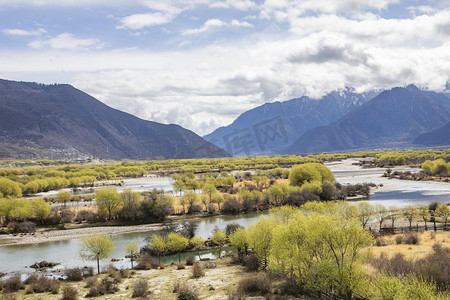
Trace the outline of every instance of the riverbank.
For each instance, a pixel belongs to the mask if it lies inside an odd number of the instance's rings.
[[[58,230],[48,230],[48,228],[38,229],[35,233],[31,234],[5,235],[0,235],[0,246],[11,245],[20,245],[35,244],[67,240],[80,238],[87,235],[97,234],[108,235],[112,235],[133,233],[137,233],[157,231],[162,229],[161,223],[156,224],[151,224],[127,226],[108,226],[90,227],[74,229]]]
[[[15,234],[17,235],[8,234],[0,235],[0,246],[19,245],[28,245],[77,239],[87,235],[98,234],[111,236],[116,235],[153,232],[163,230],[166,223],[151,223],[153,224],[123,225],[112,224],[109,226],[95,226],[95,224],[86,224],[86,227],[78,228],[59,229],[51,228],[38,228],[34,234]],[[224,214],[185,215],[177,216],[172,216],[168,218],[171,224],[176,224],[188,221],[198,221],[207,220],[211,218],[221,218],[245,216],[252,216],[258,213],[264,213],[262,212],[253,212],[249,214],[226,215]]]

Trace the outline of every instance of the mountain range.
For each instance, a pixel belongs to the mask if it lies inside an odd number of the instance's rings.
[[[193,132],[176,125],[166,125],[155,122],[143,120],[124,112],[112,108],[83,92],[67,84],[48,85],[26,82],[0,80],[0,159],[47,158],[60,159],[86,157],[93,157],[107,159],[139,159],[220,157],[229,156],[223,149],[209,143]]]
[[[450,94],[421,90],[413,85],[393,88],[389,90],[358,93],[349,88],[329,93],[318,100],[305,96],[287,101],[267,103],[241,114],[232,124],[218,129],[202,138],[193,132],[174,124],[168,125],[144,120],[112,108],[68,84],[49,85],[4,80],[0,80],[0,159],[48,158],[57,159],[91,157],[115,160],[130,159],[138,160],[153,159],[220,157],[234,155],[294,154],[381,149],[440,146],[450,146]]]
[[[356,93],[351,88],[330,93],[319,99],[314,99],[306,96],[282,102],[267,103],[243,113],[232,124],[217,129],[204,137],[208,141],[226,150],[233,155],[251,155],[278,154],[283,152],[304,133],[311,129],[332,123],[378,95],[379,91],[373,91],[362,93]]]
[[[358,94],[349,89],[330,93],[319,99],[304,97],[283,102],[267,103],[244,113],[228,126],[219,128],[204,138],[234,155],[279,154],[299,154],[377,149],[407,148],[421,146],[449,146],[450,99],[447,94],[421,90],[413,85],[404,87],[398,87],[380,92],[375,91]]]

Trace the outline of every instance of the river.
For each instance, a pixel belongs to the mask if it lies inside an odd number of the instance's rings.
[[[374,183],[379,186],[376,188],[371,188],[372,195],[370,197],[369,202],[373,204],[380,203],[387,207],[393,207],[402,208],[411,205],[425,204],[427,205],[435,201],[446,203],[450,202],[450,183],[425,181],[412,181],[393,179],[382,177],[387,168],[379,168],[363,169],[352,164],[358,161],[355,159],[349,159],[342,162],[338,162],[326,164],[332,171],[337,181],[342,184],[370,183]],[[394,168],[392,170],[418,172],[418,169],[402,166]]]
[[[83,266],[95,266],[95,262],[83,261],[79,258],[79,238],[55,242],[50,242],[28,245],[8,245],[0,246],[0,271],[5,273],[13,271],[28,272],[34,271],[29,266],[35,262],[44,260],[61,263],[60,266],[55,267],[55,269],[64,268],[71,268]],[[205,239],[211,236],[213,231],[216,227],[223,230],[230,223],[236,222],[243,226],[246,226],[256,221],[262,213],[258,213],[243,215],[212,217],[188,221],[197,225],[195,235]],[[135,241],[141,247],[145,245],[144,238],[150,234],[145,232],[133,233],[114,235],[110,236],[114,239],[114,248],[111,258],[123,259],[126,254],[125,249],[130,242]],[[129,267],[130,263],[128,259],[124,259],[113,263],[117,267]],[[206,253],[204,251],[202,257],[214,257],[213,250]],[[177,257],[168,257],[164,259],[166,263],[177,259]],[[101,265],[106,266],[111,263],[109,260],[104,260]],[[157,233],[156,231],[152,231],[151,233]]]
[[[450,202],[450,184],[446,183],[398,180],[381,177],[385,170],[381,168],[371,169],[363,169],[351,164],[358,160],[350,159],[343,162],[336,162],[327,164],[335,176],[337,181],[343,184],[372,182],[378,185],[382,184],[382,187],[374,188],[369,201],[373,203],[381,203],[387,207],[404,207],[410,204],[416,205],[420,203],[428,204],[433,201]],[[18,245],[0,246],[0,272],[10,272],[14,271],[27,272],[34,271],[27,267],[37,261],[47,260],[62,263],[54,269],[87,266],[95,266],[94,262],[85,262],[78,257],[79,239],[70,239],[70,240],[29,245]],[[224,229],[227,224],[234,222],[246,226],[256,221],[261,214],[251,214],[247,215],[225,216],[206,218],[190,221],[197,225],[196,235],[205,239],[209,237],[216,226],[220,229]],[[130,233],[128,234],[113,235],[115,246],[112,257],[124,260],[113,263],[118,267],[130,267],[130,260],[124,259],[125,248],[131,241],[135,241],[139,246],[145,245],[144,238],[149,233]],[[162,188],[170,190],[171,178],[155,178],[147,177],[140,179],[129,179],[123,188],[132,188],[138,190],[147,190],[151,188]],[[174,257],[167,257],[164,262],[169,262],[177,259]],[[105,260],[101,264],[106,267],[111,261]],[[213,257],[215,254],[208,252],[205,257]],[[397,170],[412,170],[409,168],[401,167]]]

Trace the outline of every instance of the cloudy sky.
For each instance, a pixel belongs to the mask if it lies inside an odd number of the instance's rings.
[[[176,123],[203,135],[222,125],[227,125],[242,112],[266,102],[286,100],[304,95],[318,97],[330,91],[350,86],[359,91],[405,85],[411,83],[433,90],[443,90],[450,81],[450,0],[290,0],[64,0],[0,0],[0,78],[6,79],[47,83],[69,83],[115,108],[129,112],[145,119],[166,123]]]

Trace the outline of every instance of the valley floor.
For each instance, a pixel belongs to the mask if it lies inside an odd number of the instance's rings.
[[[146,279],[148,283],[150,294],[147,299],[170,300],[176,300],[178,295],[173,292],[174,286],[178,283],[184,283],[188,286],[194,288],[197,292],[200,300],[224,300],[228,299],[228,295],[236,290],[241,280],[249,276],[255,276],[255,273],[247,273],[241,265],[233,264],[231,258],[215,259],[208,262],[201,262],[205,275],[199,278],[193,278],[192,266],[188,266],[184,269],[178,270],[176,264],[169,265],[162,269],[143,270],[133,271],[132,277],[124,279],[118,284],[119,292],[98,297],[94,299],[132,299],[133,287],[139,279]],[[386,245],[379,247],[373,246],[368,254],[373,257],[379,257],[382,252],[386,253],[390,258],[397,253],[403,253],[407,259],[419,259],[430,253],[433,244],[439,243],[446,247],[450,247],[450,232],[443,231],[435,233],[430,231],[418,233],[419,241],[418,245],[395,244],[395,238],[403,234],[384,236],[383,238]],[[61,292],[57,294],[44,293],[40,294],[28,294],[23,290],[16,293],[17,299],[61,299]],[[89,291],[86,285],[86,280],[78,282],[62,282],[61,289],[69,285],[77,289],[78,295],[80,299],[85,299]],[[289,297],[282,299],[312,300],[313,298],[304,296],[300,298]],[[371,273],[377,271],[367,262],[367,272]],[[248,297],[247,299],[268,299],[264,297]],[[107,274],[101,274],[100,278],[107,277]],[[209,263],[210,267],[206,267]]]

